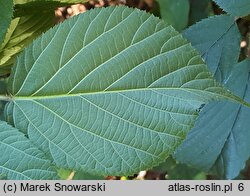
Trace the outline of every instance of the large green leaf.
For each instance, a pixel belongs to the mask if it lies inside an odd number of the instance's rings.
[[[10,27],[6,35],[5,40],[0,47],[0,75],[5,75],[3,74],[9,73],[11,65],[15,62],[16,55],[22,51],[24,47],[28,44],[35,38],[50,27],[54,25],[54,12],[52,12],[45,14],[37,13],[32,15],[28,15],[23,17],[19,17],[12,20]]]
[[[162,19],[164,19],[167,23],[171,24],[174,28],[180,31],[186,27],[188,23],[189,9],[189,0],[157,0],[157,1],[160,5],[160,10]]]
[[[225,11],[230,14],[231,14],[235,16],[245,16],[250,14],[250,1],[248,0],[212,0],[215,2]]]
[[[211,76],[198,53],[179,33],[159,19],[145,12],[124,7],[108,7],[110,8],[96,9],[79,15],[51,29],[38,39],[20,55],[9,79],[9,92],[13,99],[6,107],[6,117],[14,126],[23,131],[28,130],[29,138],[46,152],[51,154],[56,164],[60,167],[107,175],[128,175],[153,166],[165,160],[183,140],[187,132],[192,128],[200,106],[210,101],[228,98],[240,100],[219,85]]]
[[[231,179],[236,177],[244,167],[246,161],[250,155],[250,145],[249,141],[250,133],[250,127],[249,123],[250,109],[234,103],[228,102],[221,102],[219,103],[212,103],[205,106],[199,117],[195,126],[189,134],[187,138],[181,146],[176,150],[175,157],[180,161],[186,163],[202,170],[208,171],[212,169],[223,178]],[[248,59],[237,65],[232,71],[230,76],[226,80],[226,86],[234,92],[245,99],[246,101],[250,101],[250,60]]]
[[[14,0],[15,6],[15,16],[23,16],[29,14],[40,13],[44,13],[52,11],[54,11],[56,8],[69,5],[78,3],[82,3],[87,1],[89,0]]]
[[[184,31],[183,36],[189,40],[192,44],[201,54],[203,58],[208,65],[209,69],[216,77],[218,81],[222,81],[224,77],[227,78],[233,65],[235,65],[238,61],[240,50],[240,44],[241,36],[237,27],[234,17],[225,15],[219,15],[221,16],[216,16],[205,19]]]
[[[56,172],[54,168],[51,163],[39,149],[21,133],[16,129],[6,124],[6,122],[0,121],[0,147],[1,151],[0,164],[0,175],[7,176],[8,179],[19,180],[42,179],[46,180],[51,179],[56,179]]]
[[[0,46],[2,42],[9,26],[10,24],[13,13],[13,1],[11,0],[5,1],[7,0],[0,0]]]

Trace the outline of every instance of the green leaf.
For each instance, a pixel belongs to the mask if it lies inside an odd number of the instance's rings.
[[[17,17],[23,16],[28,14],[41,13],[45,13],[53,11],[57,8],[59,7],[71,5],[71,4],[82,3],[87,1],[89,0],[14,0],[15,6],[15,16],[19,16]]]
[[[160,5],[160,10],[162,19],[163,19],[168,23],[172,25],[173,27],[179,31],[180,31],[186,27],[188,23],[189,9],[190,5],[189,4],[189,0],[157,0]]]
[[[190,0],[190,9],[189,20],[189,24],[193,24],[203,19],[208,17],[209,15],[213,15],[213,12],[211,4],[211,0]]]
[[[108,7],[110,8],[97,9],[81,14],[58,25],[33,42],[19,57],[10,77],[8,86],[12,99],[5,108],[7,119],[19,129],[23,131],[28,130],[29,138],[46,152],[51,154],[55,162],[59,167],[95,173],[102,175],[129,175],[154,166],[165,160],[183,140],[186,134],[192,127],[197,116],[197,111],[201,105],[210,101],[228,98],[234,100],[242,101],[220,86],[211,76],[197,51],[177,32],[170,25],[166,25],[163,21],[145,12],[124,7]]]
[[[11,22],[11,20],[13,13],[13,1],[11,0],[5,1],[7,0],[0,0],[0,44],[1,44],[7,31],[9,26]]]
[[[217,81],[223,81],[223,78],[227,78],[233,65],[235,65],[238,61],[240,50],[240,44],[241,36],[238,29],[233,16],[221,15],[220,16],[216,16],[203,20],[184,31],[183,36],[189,40],[192,44],[201,54],[204,60],[208,65],[209,69],[216,77]]]
[[[212,103],[205,106],[200,115],[194,128],[189,133],[186,140],[183,143],[177,150],[175,154],[175,158],[183,163],[189,164],[196,168],[206,171],[208,171],[212,169],[223,178],[230,179],[235,178],[244,167],[246,161],[250,155],[250,145],[249,141],[250,133],[249,119],[250,113],[250,109],[246,108],[241,105],[229,102],[222,102],[218,103]],[[250,82],[250,60],[248,59],[239,64],[232,70],[231,74],[226,81],[226,86],[235,93],[243,98],[247,101],[250,101],[250,88],[249,90]]]
[[[249,0],[217,0],[212,0],[215,2],[225,11],[230,14],[234,16],[245,16],[250,14],[250,4]]]
[[[0,121],[0,147],[1,151],[0,166],[0,175],[2,176],[6,175],[8,179],[17,180],[43,179],[54,179],[56,176],[56,172],[51,163],[40,150],[37,149],[34,144],[21,133],[16,129],[6,124],[6,122]]]
[[[10,72],[11,65],[15,62],[16,55],[20,53],[27,44],[28,44],[35,38],[43,32],[54,25],[54,12],[50,12],[52,13],[43,14],[39,13],[22,17],[16,18],[12,20],[10,27],[7,34],[6,35],[5,40],[0,47],[0,75],[4,75]]]

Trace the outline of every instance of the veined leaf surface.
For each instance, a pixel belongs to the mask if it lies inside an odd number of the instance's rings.
[[[96,9],[79,15],[51,29],[25,49],[18,59],[9,81],[9,91],[12,96],[12,101],[6,106],[5,111],[7,120],[20,130],[27,131],[29,138],[46,152],[51,154],[56,164],[60,167],[107,175],[129,175],[158,164],[166,159],[184,139],[186,134],[192,127],[197,116],[197,111],[202,104],[227,97],[236,98],[215,82],[199,55],[181,35],[161,20],[145,12],[124,7],[108,7],[110,8]]]
[[[51,161],[46,158],[43,152],[40,151],[32,142],[16,129],[7,124],[6,122],[0,121],[0,147],[1,151],[0,166],[0,175],[6,176],[8,180],[9,179],[16,180],[47,179],[45,180],[51,179],[55,179],[57,175],[55,168],[52,166]]]

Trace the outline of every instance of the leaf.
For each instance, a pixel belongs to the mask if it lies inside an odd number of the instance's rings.
[[[250,14],[250,4],[249,0],[217,0],[212,0],[215,2],[225,11],[230,14],[234,16],[245,16]]]
[[[26,14],[44,13],[53,11],[57,8],[59,7],[66,6],[73,4],[86,2],[89,0],[14,0],[15,6],[15,16],[19,16],[17,17],[28,15]]]
[[[180,31],[186,27],[188,23],[189,9],[190,5],[189,4],[189,0],[157,0],[160,5],[160,10],[162,19],[163,19],[168,23],[172,25],[173,27],[179,31]]]
[[[28,44],[35,38],[43,32],[54,25],[54,12],[50,12],[52,13],[43,14],[39,13],[22,17],[16,18],[12,20],[10,27],[6,36],[5,41],[0,47],[0,75],[4,75],[10,72],[11,65],[15,62],[16,55],[20,53],[27,44]]]
[[[221,15],[219,16],[215,16],[205,19],[198,23],[192,26],[183,32],[183,36],[189,40],[192,44],[201,54],[204,60],[208,65],[210,71],[215,75],[217,80],[222,82],[223,78],[227,78],[233,65],[235,65],[238,61],[239,56],[240,52],[240,44],[241,36],[238,29],[233,16]]]
[[[209,0],[190,0],[190,7],[189,20],[189,24],[193,24],[203,19],[208,17],[209,15],[213,15],[213,10],[211,5],[211,1]]]
[[[10,24],[13,12],[13,1],[11,0],[5,1],[7,0],[0,0],[0,28],[1,26],[0,31],[0,44],[1,44],[3,40],[8,28]]]
[[[199,55],[183,37],[171,27],[152,15],[139,10],[123,7],[111,7],[100,9],[95,9],[70,19],[50,30],[30,45],[19,57],[10,77],[8,87],[13,100],[5,107],[6,119],[22,131],[28,130],[29,138],[46,152],[51,154],[57,166],[74,170],[80,170],[101,175],[129,175],[154,166],[165,160],[183,140],[186,134],[192,127],[197,116],[197,111],[201,105],[213,100],[230,99],[241,101],[219,85],[211,76]]]
[[[56,173],[50,161],[46,159],[45,155],[39,150],[21,133],[16,129],[6,124],[6,122],[0,121],[0,147],[1,151],[0,166],[0,173],[2,177],[6,175],[8,179],[17,180],[45,179],[53,179],[56,177]]]
[[[201,170],[208,171],[212,169],[223,178],[230,179],[235,178],[244,167],[246,161],[250,155],[250,145],[249,141],[250,133],[249,118],[250,112],[249,108],[246,108],[241,105],[225,101],[218,103],[211,103],[205,106],[200,115],[193,129],[189,133],[186,140],[182,144],[175,153],[175,158],[179,161],[190,165]],[[248,59],[239,64],[232,70],[231,74],[226,81],[226,86],[235,93],[243,98],[247,101],[250,101],[250,88],[249,90],[250,82],[250,60]]]

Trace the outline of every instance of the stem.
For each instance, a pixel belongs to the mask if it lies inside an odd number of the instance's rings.
[[[6,101],[8,102],[12,99],[6,95],[0,95],[0,101]]]

